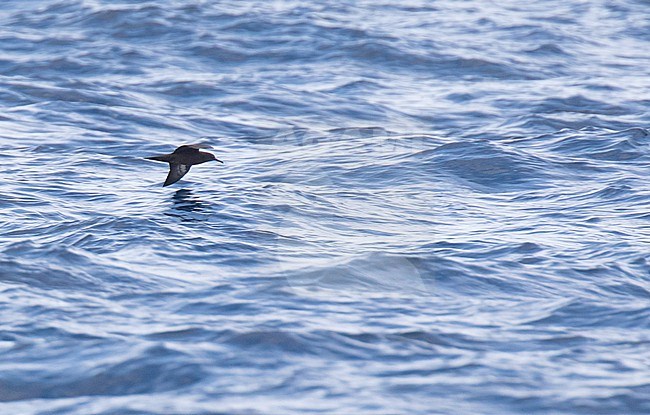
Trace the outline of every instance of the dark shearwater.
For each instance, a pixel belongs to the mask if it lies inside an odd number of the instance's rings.
[[[205,148],[212,148],[208,145],[204,144],[194,144],[190,145],[183,145],[177,148],[173,153],[156,156],[146,157],[146,159],[165,162],[169,162],[170,171],[162,187],[178,182],[189,170],[191,166],[211,161],[216,161],[223,163],[222,161],[217,159],[213,154],[198,150]]]

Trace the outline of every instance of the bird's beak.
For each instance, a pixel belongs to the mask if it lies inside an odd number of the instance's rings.
[[[220,160],[215,158],[214,161],[215,161],[219,162],[223,164],[224,162]]]

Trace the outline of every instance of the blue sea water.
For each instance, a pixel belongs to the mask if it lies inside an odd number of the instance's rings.
[[[649,414],[650,402],[650,3],[641,0],[445,1],[212,1],[4,0],[0,6],[0,382],[0,414]],[[209,143],[224,164],[197,165],[181,182],[163,189],[167,165],[142,159],[194,142]]]

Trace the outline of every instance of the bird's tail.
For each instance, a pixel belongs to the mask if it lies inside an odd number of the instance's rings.
[[[172,155],[168,154],[164,155],[154,156],[149,157],[145,157],[145,159],[158,161],[165,162],[170,162],[171,160]]]

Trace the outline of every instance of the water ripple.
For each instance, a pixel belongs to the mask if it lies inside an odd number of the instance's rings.
[[[201,1],[123,2],[64,0],[6,1],[0,11],[0,102],[5,105],[0,120],[0,313],[0,405],[3,414],[150,414],[353,413],[650,414],[647,362],[650,292],[648,150],[648,9],[635,0],[525,4],[478,2],[205,2]],[[162,188],[168,166],[142,159],[193,142],[209,143],[225,165],[198,165],[174,188]]]

